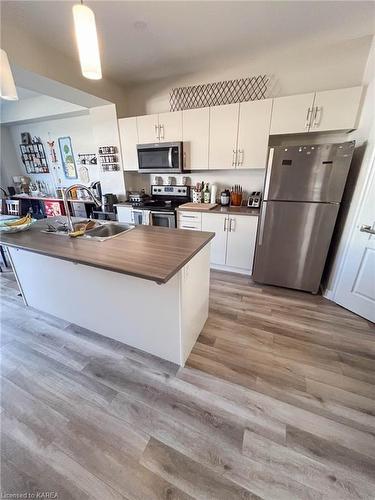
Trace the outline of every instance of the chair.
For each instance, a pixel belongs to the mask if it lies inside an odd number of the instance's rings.
[[[6,200],[6,204],[7,214],[10,215],[14,215],[19,216],[20,214],[20,200],[16,200],[8,199]]]

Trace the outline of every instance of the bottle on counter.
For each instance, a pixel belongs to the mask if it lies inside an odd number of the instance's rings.
[[[203,192],[203,200],[205,204],[210,203],[210,194],[209,185],[210,184],[206,183],[205,188]]]

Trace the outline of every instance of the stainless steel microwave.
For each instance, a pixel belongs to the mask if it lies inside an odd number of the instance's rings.
[[[168,142],[164,143],[141,144],[137,145],[138,163],[138,169],[140,173],[181,173],[183,169],[183,142]]]

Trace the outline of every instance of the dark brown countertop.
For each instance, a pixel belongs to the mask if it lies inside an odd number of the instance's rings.
[[[1,234],[0,239],[1,244],[22,249],[41,254],[112,271],[130,275],[160,283],[166,283],[214,237],[214,232],[197,232],[193,231],[140,225],[125,233],[103,242],[74,238],[63,235],[46,234],[40,231],[47,225],[47,218],[36,223],[27,231],[11,234]],[[59,217],[60,221],[65,218]]]
[[[186,208],[182,205],[176,210],[181,211],[190,211],[204,213],[217,213],[237,215],[259,216],[260,212],[260,208],[250,208],[246,206],[237,206],[223,207],[219,205],[211,209],[203,210],[205,209]]]

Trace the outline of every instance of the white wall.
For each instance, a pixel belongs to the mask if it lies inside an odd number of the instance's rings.
[[[344,211],[339,222],[338,235],[338,240],[330,256],[329,269],[327,275],[325,296],[334,300],[335,290],[338,282],[345,253],[349,240],[352,229],[356,222],[356,214],[363,195],[366,180],[369,172],[371,156],[375,147],[375,38],[374,38],[363,78],[363,82],[367,87],[366,95],[358,128],[358,129],[347,137],[356,141],[357,151],[352,163],[351,174],[344,197],[343,204]]]
[[[317,41],[306,43],[301,42],[292,46],[281,46],[276,49],[259,52],[256,57],[249,57],[245,54],[241,54],[237,57],[228,58],[227,64],[216,67],[208,67],[198,73],[186,75],[182,77],[161,80],[142,85],[138,85],[128,89],[128,101],[127,116],[132,116],[169,111],[169,93],[172,88],[246,77],[261,74],[271,75],[272,79],[269,91],[269,96],[289,95],[320,90],[349,87],[361,84],[364,70],[371,44],[371,37],[361,38],[323,47]]]
[[[51,194],[53,191],[53,186],[68,186],[75,183],[80,182],[80,179],[66,179],[62,168],[61,157],[58,144],[58,138],[67,136],[71,137],[72,147],[76,163],[77,173],[79,173],[78,153],[96,153],[96,144],[94,140],[93,131],[90,115],[86,115],[67,118],[41,121],[20,125],[14,125],[9,127],[10,134],[16,158],[18,170],[21,170],[23,175],[27,175],[33,180],[45,181],[51,187]],[[24,166],[21,160],[21,156],[19,147],[22,132],[29,132],[32,137],[37,136],[42,140],[50,169],[50,174],[27,174]],[[51,160],[50,151],[46,141],[55,140],[55,147],[58,161],[54,164]],[[90,181],[99,180],[99,167],[94,165],[88,167],[90,175]]]
[[[0,152],[0,185],[5,189],[9,186],[13,186],[13,182],[12,177],[22,175],[24,174],[24,170],[20,167],[16,153],[10,133],[9,128],[1,125],[0,132],[1,143]]]

